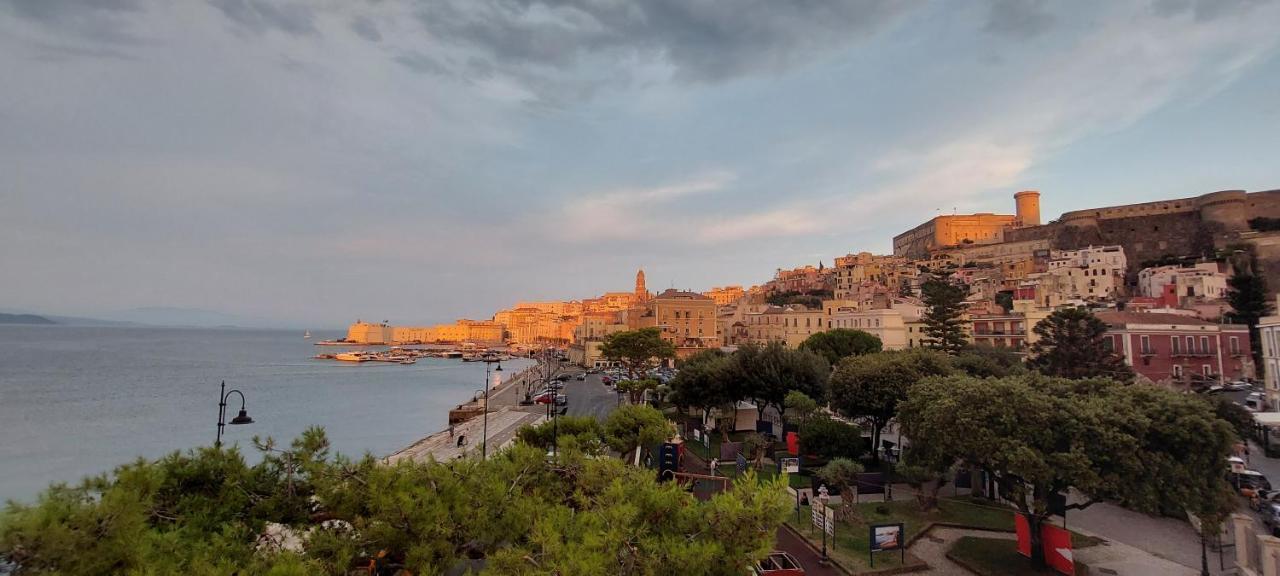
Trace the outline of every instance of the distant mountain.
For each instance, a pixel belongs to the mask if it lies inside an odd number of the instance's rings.
[[[0,324],[16,324],[39,325],[52,325],[57,323],[45,317],[32,314],[16,314],[0,313]]]
[[[156,326],[212,328],[264,328],[277,327],[277,323],[210,310],[191,308],[163,307],[142,307],[103,315],[104,318],[114,321]]]

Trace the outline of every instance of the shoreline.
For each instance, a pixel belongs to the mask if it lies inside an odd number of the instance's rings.
[[[519,406],[518,395],[507,392],[522,388],[532,380],[541,379],[545,366],[542,362],[538,362],[518,372],[510,380],[503,380],[489,391],[489,406],[485,409],[482,399],[475,397],[450,409],[450,421],[454,420],[453,415],[472,414],[461,421],[451,423],[444,429],[428,435],[384,457],[383,463],[392,464],[405,460],[412,461],[430,459],[443,461],[466,457],[481,448],[481,437],[486,437],[484,413],[488,412],[487,439],[493,451],[503,448],[513,442],[517,431],[525,426],[542,424],[547,419],[541,406]],[[559,372],[560,365],[556,362],[550,373],[552,377]]]

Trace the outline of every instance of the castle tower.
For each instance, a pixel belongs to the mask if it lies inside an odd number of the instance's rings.
[[[635,286],[635,300],[640,303],[647,302],[649,298],[649,294],[646,287],[645,275],[643,269],[639,269],[636,275]]]
[[[1014,194],[1016,209],[1016,214],[1015,227],[1022,227],[1039,226],[1041,223],[1039,202],[1040,194],[1038,191],[1028,190],[1018,192]]]

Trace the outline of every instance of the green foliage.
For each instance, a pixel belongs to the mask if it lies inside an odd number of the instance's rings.
[[[1022,357],[1017,353],[1007,348],[999,348],[983,345],[968,345],[952,359],[952,364],[956,369],[969,375],[981,378],[990,377],[1003,377],[1020,374],[1026,372]]]
[[[1240,405],[1223,396],[1213,396],[1206,399],[1212,406],[1217,417],[1228,423],[1236,433],[1238,438],[1242,440],[1248,439],[1252,434],[1254,426],[1253,414]]]
[[[776,528],[789,510],[790,502],[780,482],[745,482],[702,503],[673,483],[658,484],[651,471],[626,466],[620,461],[565,453],[552,464],[541,448],[518,444],[485,460],[384,464],[368,456],[358,461],[328,457],[323,434],[315,429],[283,451],[272,447],[263,463],[248,467],[235,450],[200,449],[150,462],[140,461],[118,468],[113,475],[90,478],[77,486],[54,485],[32,505],[10,504],[0,518],[0,556],[16,563],[16,574],[261,574],[276,575],[347,574],[383,550],[388,560],[419,574],[440,574],[467,558],[486,558],[489,574],[740,574],[771,549]],[[268,524],[299,537],[300,550],[261,549],[256,542]]]
[[[617,332],[606,336],[601,346],[601,355],[611,361],[620,362],[627,371],[629,379],[634,380],[638,379],[649,370],[656,366],[656,361],[675,357],[675,348],[673,344],[662,339],[660,329],[651,327],[630,331]]]
[[[1256,366],[1263,365],[1261,350],[1261,340],[1257,326],[1260,318],[1269,314],[1271,310],[1271,303],[1268,297],[1268,287],[1265,277],[1258,273],[1258,265],[1256,255],[1251,246],[1246,249],[1238,251],[1233,259],[1233,274],[1228,280],[1228,290],[1227,299],[1232,309],[1228,316],[1232,321],[1247,325],[1249,329],[1252,356]]]
[[[931,278],[921,286],[924,304],[927,308],[923,317],[924,325],[923,331],[927,337],[924,341],[925,346],[951,354],[959,351],[967,342],[962,318],[963,310],[961,305],[967,293],[967,289],[941,278]]]
[[[1084,508],[1096,501],[1112,501],[1149,514],[1185,509],[1201,517],[1220,518],[1235,505],[1223,474],[1217,474],[1234,441],[1234,432],[1200,398],[1150,386],[1128,386],[1106,379],[1073,380],[1028,375],[998,379],[977,379],[966,376],[927,379],[911,388],[908,399],[899,406],[899,422],[914,446],[925,446],[950,462],[963,461],[991,474],[1004,495],[1037,524],[1048,516],[1049,497],[1074,488],[1089,499],[1068,508]]]
[[[867,446],[861,435],[861,430],[856,426],[836,420],[824,414],[818,414],[806,420],[800,425],[799,440],[801,454],[825,460],[836,458],[847,458],[856,459],[866,452]]]
[[[818,403],[802,392],[793,390],[787,393],[784,399],[786,421],[793,424],[800,424],[808,420],[818,414],[820,407]]]
[[[892,351],[846,358],[837,367],[830,379],[831,406],[839,413],[850,418],[865,418],[872,423],[872,457],[877,459],[881,431],[896,414],[899,403],[906,399],[909,387],[925,377],[952,374],[951,359],[942,353],[924,349],[914,349],[905,351]]]
[[[1045,375],[1076,379],[1103,377],[1130,383],[1134,378],[1133,370],[1126,365],[1122,358],[1104,346],[1104,334],[1107,328],[1105,324],[1085,308],[1068,308],[1055,311],[1035,326],[1033,330],[1039,338],[1030,348],[1029,367]]]
[[[840,519],[851,517],[857,499],[855,495],[858,477],[864,470],[863,466],[854,460],[846,458],[834,458],[816,472],[816,476],[823,482],[839,489],[841,497]]]
[[[616,451],[625,454],[642,447],[651,447],[663,442],[672,436],[674,428],[661,412],[647,405],[627,405],[614,410],[609,416],[604,424],[605,438],[610,447]]]
[[[590,454],[601,454],[606,446],[604,426],[593,416],[562,416],[556,418],[555,422],[548,421],[536,426],[527,426],[517,431],[517,441],[532,446],[550,451],[554,439],[558,438],[560,446],[572,441],[578,449]]]
[[[631,403],[636,404],[643,402],[646,391],[655,390],[658,388],[659,384],[658,380],[645,378],[646,379],[631,379],[619,381],[615,385],[615,389],[619,392],[626,393]]]
[[[1001,291],[996,293],[994,300],[995,303],[1001,306],[1005,313],[1010,313],[1013,308],[1013,293],[1009,291]]]
[[[798,348],[812,351],[822,356],[833,366],[845,357],[855,355],[862,355],[881,351],[882,345],[880,338],[864,331],[840,328],[813,334],[800,344]]]
[[[798,304],[811,309],[821,309],[823,298],[830,299],[834,294],[828,290],[823,290],[821,291],[809,291],[804,293],[793,291],[774,293],[766,298],[767,303],[778,306],[785,306],[794,304]]]
[[[738,389],[732,358],[719,350],[709,350],[694,355],[682,362],[679,372],[670,382],[672,392],[670,401],[681,408],[696,408],[702,411],[705,417],[716,406],[737,401],[742,395]]]
[[[821,400],[825,398],[826,383],[830,370],[829,364],[820,356],[810,351],[789,349],[778,342],[771,342],[767,346],[743,345],[733,355],[735,377],[740,383],[744,397],[752,398],[762,408],[772,406],[785,417],[785,399],[787,394],[793,390],[801,392],[814,399]]]
[[[744,437],[742,443],[742,452],[744,457],[754,462],[756,469],[760,467],[767,450],[771,447],[772,443],[762,434],[755,432],[751,432]]]

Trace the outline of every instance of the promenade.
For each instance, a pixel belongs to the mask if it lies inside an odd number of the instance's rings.
[[[534,388],[547,374],[547,366],[541,363],[518,372],[489,390],[487,433],[489,452],[495,452],[513,441],[519,429],[525,426],[539,424],[546,420],[546,407],[541,405],[525,406],[518,405],[526,388],[533,382]],[[423,461],[432,458],[438,461],[446,461],[479,453],[485,437],[485,418],[483,412],[465,421],[430,435],[386,457],[386,463],[393,464],[402,460]],[[458,408],[473,406],[480,408],[484,406],[484,398],[480,397],[459,405]],[[552,378],[559,370],[559,364],[553,362],[550,373]]]

